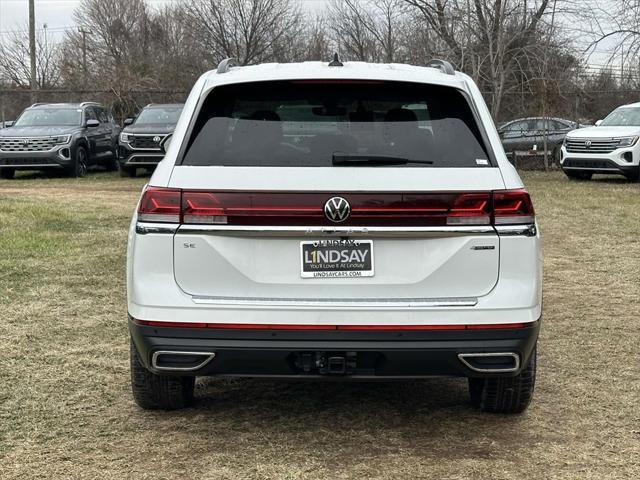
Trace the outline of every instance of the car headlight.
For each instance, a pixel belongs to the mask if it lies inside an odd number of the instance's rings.
[[[126,133],[121,133],[120,136],[120,142],[127,143],[132,139],[132,136]]]
[[[626,137],[618,138],[618,147],[629,147],[635,145],[639,137],[638,136],[635,136],[631,137]]]
[[[71,136],[72,135],[59,135],[61,136],[53,137],[53,139],[56,145],[59,145],[69,143]]]

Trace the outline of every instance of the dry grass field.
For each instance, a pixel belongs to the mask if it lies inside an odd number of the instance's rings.
[[[198,380],[196,407],[178,412],[145,412],[136,407],[130,395],[124,273],[126,233],[131,213],[144,179],[123,180],[111,174],[93,173],[84,179],[46,178],[30,174],[11,181],[0,181],[0,478],[229,478],[308,479],[312,478],[563,479],[638,479],[640,470],[640,186],[612,177],[589,182],[570,182],[559,173],[527,173],[524,178],[534,200],[545,243],[545,282],[544,321],[540,340],[538,384],[532,407],[522,416],[500,416],[477,413],[468,403],[465,381],[444,379],[394,384],[293,383],[247,380]]]

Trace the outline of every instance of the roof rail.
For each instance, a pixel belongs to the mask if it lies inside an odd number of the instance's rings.
[[[220,62],[217,68],[217,74],[221,74],[225,73],[229,71],[231,67],[237,66],[237,62],[232,58],[226,58]]]
[[[93,102],[89,101],[87,102],[82,102],[80,103],[80,107],[86,106],[89,105],[101,105],[97,102]]]
[[[44,102],[38,102],[33,104],[28,108],[32,108],[38,106],[47,104]]]
[[[446,60],[438,59],[433,59],[427,63],[426,67],[436,68],[440,70],[444,73],[448,75],[455,75],[455,70],[452,64]]]

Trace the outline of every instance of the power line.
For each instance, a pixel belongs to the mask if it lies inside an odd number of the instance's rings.
[[[74,30],[77,28],[74,26],[61,26],[59,27],[36,28],[35,30],[39,32],[45,31],[63,31]],[[28,29],[15,29],[13,30],[8,30],[0,31],[0,35],[23,34],[28,33]]]

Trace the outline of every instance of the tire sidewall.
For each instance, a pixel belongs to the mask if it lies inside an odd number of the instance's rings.
[[[73,177],[80,178],[86,176],[88,168],[87,161],[88,161],[86,148],[82,145],[79,145],[76,149],[70,172]]]

